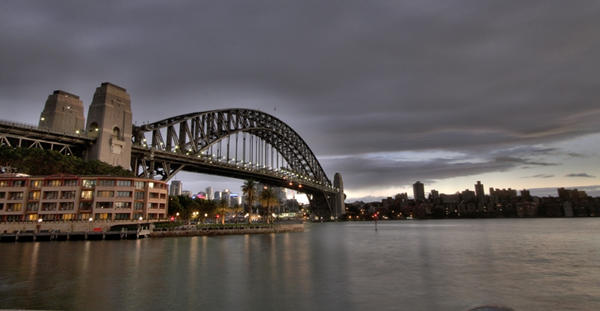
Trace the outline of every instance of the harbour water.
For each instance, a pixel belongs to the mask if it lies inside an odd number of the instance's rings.
[[[483,305],[502,305],[518,310],[600,310],[600,218],[572,219],[508,219],[408,221],[380,222],[375,232],[374,223],[362,222],[307,224],[305,232],[230,236],[170,238],[120,241],[43,242],[0,244],[0,309],[107,310],[464,310]]]

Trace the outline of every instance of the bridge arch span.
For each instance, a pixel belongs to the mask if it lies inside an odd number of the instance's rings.
[[[202,157],[209,154],[209,149],[217,143],[222,142],[235,136],[238,140],[241,133],[246,140],[245,134],[252,135],[260,140],[259,144],[265,144],[264,148],[272,148],[285,160],[288,170],[294,174],[326,186],[331,186],[331,182],[311,149],[298,133],[281,120],[269,114],[257,110],[245,109],[224,109],[186,114],[139,126],[134,126],[133,133],[133,140],[134,146],[194,157]],[[257,149],[248,142],[244,142],[246,147]],[[263,152],[262,157],[269,159],[269,155]],[[235,162],[241,160],[234,158]]]

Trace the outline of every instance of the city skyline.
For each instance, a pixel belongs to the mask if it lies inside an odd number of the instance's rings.
[[[25,3],[9,1],[2,4],[0,38],[4,43],[0,89],[0,113],[15,121],[36,124],[46,97],[56,88],[78,94],[86,108],[99,81],[112,81],[127,88],[131,95],[134,120],[139,123],[179,114],[219,108],[244,107],[260,109],[289,123],[308,143],[330,177],[337,171],[342,173],[348,201],[382,198],[411,189],[413,181],[420,180],[428,187],[447,194],[471,188],[476,179],[499,188],[530,189],[573,187],[587,190],[592,196],[600,193],[598,158],[600,133],[596,100],[600,94],[595,72],[600,45],[595,35],[600,5],[590,1],[567,7],[561,1],[452,3],[418,2],[390,3],[349,1],[339,4],[253,2],[254,15],[238,10],[242,2],[204,4],[182,3],[176,7],[162,3],[122,4]],[[193,174],[179,174],[176,178],[201,190],[210,184],[220,188],[237,188],[243,181]],[[177,16],[177,24],[155,23]],[[256,14],[276,10],[278,14]],[[101,19],[97,12],[106,12]]]

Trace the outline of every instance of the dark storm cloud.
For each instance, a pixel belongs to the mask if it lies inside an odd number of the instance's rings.
[[[535,175],[522,177],[525,178],[542,178],[546,179],[547,178],[551,178],[555,176],[556,175],[550,174],[537,174]]]
[[[532,160],[530,153],[536,153],[531,146],[505,150],[498,150],[484,158],[474,161],[472,155],[456,155],[427,159],[396,159],[392,156],[373,157],[368,155],[356,156],[347,156],[343,158],[325,158],[325,164],[335,170],[344,172],[345,185],[355,189],[375,189],[385,187],[398,187],[412,184],[415,180],[428,181],[453,177],[474,175],[489,172],[506,171],[514,168],[526,166],[531,167],[544,167],[557,165],[553,163]],[[511,156],[502,154],[513,154]]]
[[[298,130],[318,156],[351,156],[323,163],[328,172],[339,170],[350,176],[344,179],[352,186],[367,186],[385,174],[384,182],[397,182],[393,177],[405,170],[415,179],[438,178],[508,169],[522,165],[554,164],[529,157],[493,156],[493,151],[516,145],[545,143],[600,131],[600,110],[595,99],[600,98],[599,61],[600,2],[594,1],[430,1],[314,1],[111,1],[2,1],[0,4],[0,116],[35,123],[47,95],[58,87],[79,94],[88,105],[95,87],[108,80],[126,87],[132,95],[135,121],[152,121],[193,111],[242,106],[272,112]],[[448,161],[385,170],[391,163],[370,164],[372,171],[354,169],[365,153],[431,149],[456,151],[487,158],[485,162],[459,163]]]
[[[591,178],[595,178],[595,176],[585,173],[573,173],[565,175],[565,177],[576,177]]]

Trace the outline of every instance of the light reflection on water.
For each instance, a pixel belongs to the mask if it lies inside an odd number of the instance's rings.
[[[166,310],[369,310],[465,310],[481,305],[503,305],[519,310],[600,310],[600,219],[584,219],[478,220],[380,222],[376,232],[373,223],[308,224],[304,233],[154,239],[131,241],[55,242],[0,244],[0,308],[58,309],[71,310]]]

